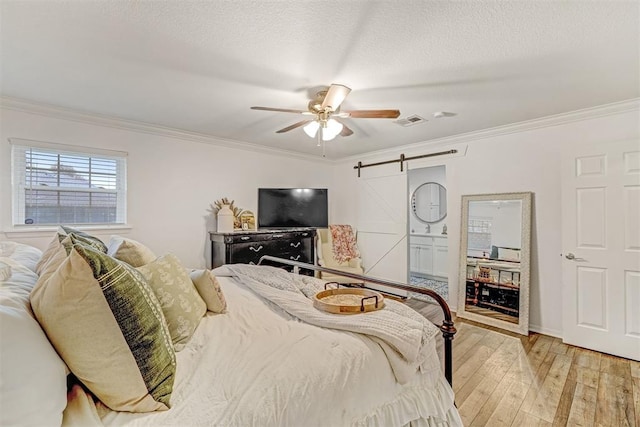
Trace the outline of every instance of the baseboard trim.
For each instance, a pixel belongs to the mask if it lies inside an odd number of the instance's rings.
[[[554,329],[545,328],[537,325],[529,325],[529,331],[532,332],[548,336],[557,338],[562,339],[562,332]],[[452,313],[457,316],[457,311],[452,307],[450,307]]]
[[[560,331],[553,329],[545,328],[540,326],[534,325],[530,325],[529,328],[530,331],[533,332],[553,337],[557,338],[562,339],[562,331]]]

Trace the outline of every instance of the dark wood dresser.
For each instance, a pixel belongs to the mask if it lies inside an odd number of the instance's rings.
[[[266,230],[248,231],[240,230],[229,233],[210,232],[209,236],[211,243],[211,269],[226,264],[242,263],[249,264],[257,264],[263,255],[268,255],[313,264],[315,263],[315,236],[316,232],[314,228],[297,228],[282,230]],[[312,270],[300,270],[301,274],[314,275]]]

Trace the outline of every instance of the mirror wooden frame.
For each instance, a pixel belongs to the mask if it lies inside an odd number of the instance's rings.
[[[457,316],[463,318],[514,332],[525,335],[529,334],[530,261],[531,255],[531,230],[532,192],[521,192],[519,193],[503,193],[472,195],[462,195],[462,203],[460,253],[459,268],[460,266],[458,305]],[[466,311],[466,286],[467,274],[469,203],[475,201],[501,201],[504,200],[522,200],[521,221],[521,237],[519,303],[518,324],[472,312]]]

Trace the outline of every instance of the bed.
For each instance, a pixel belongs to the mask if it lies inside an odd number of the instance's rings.
[[[389,355],[389,349],[375,336],[327,327],[319,327],[302,321],[278,304],[278,289],[271,300],[265,299],[246,279],[243,271],[225,267],[214,271],[229,308],[224,315],[207,312],[184,347],[176,353],[176,369],[169,410],[146,412],[112,411],[79,384],[72,384],[68,392],[61,425],[145,426],[210,426],[214,425],[245,426],[405,426],[457,426],[462,424],[454,403],[453,392],[444,374],[435,343],[443,338],[431,330],[424,333],[430,338],[421,343],[419,367],[409,375],[400,375]],[[449,337],[444,345],[449,347],[455,330],[449,319],[439,330]],[[297,278],[305,286],[319,286],[315,279]],[[255,267],[259,272],[253,278],[263,275],[263,269],[281,270],[270,267]],[[293,267],[321,268],[292,262]],[[363,319],[372,312],[348,317]],[[449,349],[448,377],[451,370]],[[389,302],[389,307],[402,303]]]

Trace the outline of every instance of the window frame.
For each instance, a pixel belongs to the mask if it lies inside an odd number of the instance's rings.
[[[127,152],[59,144],[13,138],[9,138],[11,149],[11,178],[12,204],[11,223],[14,230],[43,229],[60,225],[59,223],[37,223],[25,224],[27,205],[26,190],[46,190],[61,193],[85,193],[96,194],[101,193],[116,194],[116,217],[114,222],[62,222],[62,224],[91,229],[100,228],[127,228]],[[59,185],[54,187],[45,185],[33,186],[33,180],[29,179],[29,172],[26,160],[26,156],[29,151],[38,151],[53,155],[61,155],[78,157],[82,159],[100,159],[115,160],[115,189],[106,189]],[[87,176],[92,177],[90,169]]]

